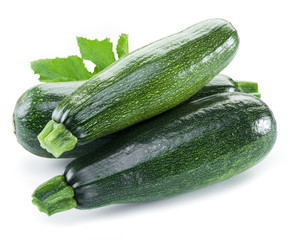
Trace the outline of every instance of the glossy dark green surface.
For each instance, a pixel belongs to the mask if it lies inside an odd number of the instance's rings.
[[[78,87],[86,81],[81,82],[54,83],[40,84],[26,91],[18,100],[14,112],[14,120],[15,132],[18,142],[27,150],[36,155],[44,157],[52,157],[54,156],[41,147],[37,138],[38,135],[44,127],[45,123],[49,121],[52,113],[58,103]],[[219,74],[187,101],[190,101],[217,93],[228,92],[232,92],[237,90],[233,80],[229,76]],[[98,139],[85,145],[80,145],[71,151],[65,152],[62,156],[62,158],[69,158],[81,156],[97,148],[111,139],[115,135],[110,135]]]
[[[139,124],[130,128],[121,135],[92,153],[72,161],[67,167],[64,174],[66,181],[74,190],[74,198],[77,202],[77,208],[82,209],[94,208],[116,203],[145,201],[165,198],[186,192],[227,179],[251,167],[264,158],[274,145],[276,138],[276,124],[273,114],[266,104],[256,97],[242,93],[223,93],[210,96],[184,104],[148,121]]]
[[[236,31],[230,23],[221,19],[211,19],[194,25],[180,32],[157,41],[126,55],[93,77],[58,104],[52,115],[52,119],[58,123],[62,123],[78,140],[78,144],[85,143],[100,137],[117,131],[154,116],[167,110],[186,100],[199,90],[223,69],[227,66],[234,56],[238,47],[239,39]]]

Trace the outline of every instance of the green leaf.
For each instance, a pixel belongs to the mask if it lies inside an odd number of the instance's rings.
[[[128,34],[121,34],[118,41],[116,49],[119,59],[120,58],[125,55],[128,54],[129,50],[128,41]]]
[[[93,76],[94,74],[90,72],[86,69],[82,59],[77,56],[70,56],[66,58],[44,59],[38,60],[31,62],[31,67],[35,74],[40,74],[39,80],[43,82],[60,82],[71,81],[86,80]]]
[[[108,66],[115,62],[115,58],[113,50],[113,44],[111,43],[109,38],[103,39],[105,40],[100,41],[96,39],[95,40],[91,40],[81,37],[77,37],[77,40],[80,51],[83,59],[89,60],[93,62],[96,65],[94,73],[96,73],[104,69]]]

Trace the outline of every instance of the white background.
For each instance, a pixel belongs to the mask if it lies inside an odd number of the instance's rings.
[[[1,1],[0,10],[0,45],[1,107],[0,156],[1,160],[0,185],[0,210],[1,224],[0,239],[7,239],[160,239],[277,239],[281,240],[289,239],[290,207],[289,187],[290,177],[289,140],[289,115],[290,27],[290,16],[287,1],[227,1],[223,0],[213,1],[156,1],[53,1],[11,1]],[[31,194],[38,185],[56,175],[61,174],[68,161],[39,158],[25,151],[17,142],[13,134],[11,121],[14,106],[18,98],[25,90],[38,83],[37,77],[30,68],[30,61],[45,58],[64,57],[74,54],[79,54],[75,37],[80,36],[93,39],[111,37],[115,44],[120,32],[129,33],[129,43],[131,51],[160,38],[179,31],[193,24],[206,19],[219,17],[230,21],[238,31],[240,38],[240,48],[234,60],[223,72],[238,80],[257,81],[264,101],[270,106],[274,113],[278,124],[278,139],[272,151],[263,161],[251,169],[224,182],[190,193],[165,200],[139,204],[115,205],[88,211],[72,210],[49,217],[39,211],[31,202]]]

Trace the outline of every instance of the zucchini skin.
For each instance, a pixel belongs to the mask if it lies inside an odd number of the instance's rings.
[[[37,138],[38,135],[50,119],[53,111],[59,102],[85,82],[83,81],[74,81],[76,82],[56,83],[52,83],[40,84],[27,90],[18,100],[15,106],[13,114],[13,120],[14,130],[18,143],[24,147],[28,151],[34,154],[42,157],[53,158],[53,155],[41,147]],[[109,136],[108,136],[91,142],[85,145],[80,146],[76,146],[73,150],[66,152],[62,155],[62,158],[73,158],[82,156],[92,151],[109,140]]]
[[[68,164],[63,175],[67,184],[72,187],[77,204],[76,208],[81,209],[95,208],[111,204],[155,200],[169,197],[194,190],[226,179],[248,169],[264,158],[274,145],[277,133],[276,128],[276,122],[273,114],[266,104],[256,97],[243,93],[223,93],[210,96],[184,104],[150,120],[131,127],[121,135],[92,153],[74,160]]]
[[[17,140],[25,149],[34,154],[42,157],[53,158],[54,156],[41,147],[37,138],[38,135],[50,119],[53,111],[59,102],[84,83],[86,81],[74,81],[76,82],[56,83],[52,83],[40,84],[27,90],[19,99],[16,104],[13,116],[15,129],[15,133]],[[225,75],[219,74],[205,86],[189,99],[189,101],[207,96],[218,93],[236,91],[237,89],[232,79]],[[64,158],[73,158],[82,156],[96,149],[111,140],[115,136],[111,134],[95,140],[84,145],[77,145],[73,150],[65,152],[61,157]],[[116,136],[119,133],[115,133]]]
[[[115,132],[168,110],[186,100],[198,91],[223,69],[228,65],[236,53],[239,43],[238,33],[229,22],[221,19],[210,19],[194,25],[180,32],[157,41],[128,54],[94,76],[59,103],[52,114],[52,120],[59,124],[63,124],[76,139],[77,144],[83,144],[105,135]]]

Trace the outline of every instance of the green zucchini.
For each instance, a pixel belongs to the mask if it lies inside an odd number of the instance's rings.
[[[26,91],[18,100],[15,106],[13,114],[13,120],[14,132],[18,141],[25,149],[34,154],[43,157],[50,158],[54,156],[41,147],[37,138],[38,135],[50,119],[53,111],[59,102],[78,87],[84,83],[84,81],[77,81],[73,82],[68,82],[64,83],[60,82],[56,83],[52,83],[40,84]],[[84,145],[78,145],[71,151],[66,152],[61,156],[64,158],[73,158],[82,156],[92,151],[106,142],[109,141],[111,136],[105,136]]]
[[[260,93],[258,93],[258,83],[256,82],[242,81],[235,81],[231,78],[228,76],[223,74],[219,74],[211,80],[211,81],[195,94],[188,99],[187,101],[191,101],[195,100],[211,95],[219,93],[232,92],[243,92],[251,94],[256,96],[260,98]]]
[[[229,22],[221,19],[211,19],[194,25],[180,32],[157,41],[128,54],[94,76],[59,103],[52,114],[52,119],[38,136],[41,146],[58,158],[64,152],[73,149],[76,144],[81,145],[103,136],[110,134],[166,111],[188,99],[204,86],[223,69],[227,66],[236,53],[239,43],[238,33]]]
[[[27,150],[36,155],[49,158],[54,156],[41,147],[37,138],[38,135],[50,119],[53,111],[59,102],[63,99],[78,87],[85,82],[75,81],[77,82],[55,83],[40,84],[26,91],[18,100],[15,107],[13,116],[14,122],[13,122],[17,141]],[[233,81],[230,77],[220,74],[213,79],[205,86],[189,99],[189,101],[218,93],[227,92],[239,91],[236,86],[237,81]],[[65,152],[62,156],[62,158],[75,158],[86,154],[96,149],[111,139],[114,135],[111,134],[95,140],[86,144],[77,146],[71,151]],[[251,86],[258,83],[247,82]],[[244,83],[244,88],[246,87]]]
[[[272,148],[276,139],[276,124],[273,114],[266,104],[258,98],[248,94],[235,92],[217,94],[183,104],[156,117],[131,127],[114,139],[101,147],[99,150],[74,160],[66,167],[64,174],[55,177],[39,186],[33,193],[33,203],[43,212],[49,215],[73,208],[84,209],[95,208],[111,204],[154,200],[161,199],[183,193],[224,180],[249,168],[261,160]]]

